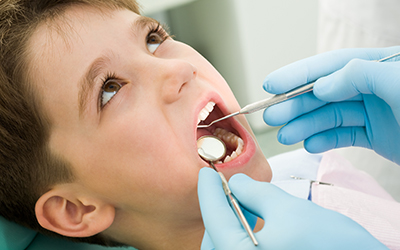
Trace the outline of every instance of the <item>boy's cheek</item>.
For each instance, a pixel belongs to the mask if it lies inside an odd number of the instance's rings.
[[[187,57],[200,55],[197,51],[188,45],[181,42],[170,39],[167,39],[158,47],[154,54],[155,56],[168,59],[169,58],[177,58],[185,56]]]

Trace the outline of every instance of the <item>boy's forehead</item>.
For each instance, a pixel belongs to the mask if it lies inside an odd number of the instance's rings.
[[[64,48],[70,49],[72,42],[80,40],[79,33],[83,31],[89,31],[90,26],[94,26],[102,20],[103,21],[107,19],[115,17],[118,10],[81,5],[75,5],[67,8],[65,10],[55,17],[48,18],[39,24],[30,40],[30,46],[37,46],[42,48],[46,51],[49,51],[49,47],[45,46],[52,46],[56,45],[58,51],[60,48],[58,42],[63,42]],[[133,15],[139,16],[135,13],[128,10],[123,10]]]
[[[89,34],[100,37],[95,43],[107,36],[102,29],[109,22],[108,19],[116,19],[118,23],[118,29],[123,26],[124,21],[130,23],[130,28],[133,34],[137,34],[142,28],[147,27],[149,23],[158,23],[156,20],[146,17],[140,15],[127,9],[111,9],[94,7],[83,5],[70,6],[61,15],[46,21],[39,25],[32,36],[28,45],[28,51],[30,51],[31,62],[34,61],[38,64],[48,64],[52,65],[56,62],[65,61],[65,56],[73,53],[81,45],[85,45],[85,37]]]
[[[48,59],[59,56],[65,51],[70,52],[73,48],[74,43],[79,43],[82,39],[81,34],[99,30],[101,27],[101,23],[109,19],[121,19],[121,25],[124,18],[128,18],[132,20],[133,35],[138,32],[137,28],[144,27],[150,23],[158,23],[155,19],[142,16],[128,9],[114,9],[103,7],[97,7],[80,4],[78,4],[68,7],[56,17],[52,17],[42,22],[36,29],[28,44],[28,48],[32,50],[34,55],[39,58],[44,58]],[[137,20],[135,26],[133,24],[135,19]],[[101,35],[105,36],[108,34],[103,34]]]
[[[67,54],[71,54],[76,47],[77,44],[83,44],[83,40],[82,35],[97,30],[101,23],[110,18],[118,17],[117,13],[121,11],[129,14],[132,18],[136,18],[131,16],[142,17],[137,14],[126,9],[121,10],[93,7],[80,4],[68,7],[64,12],[58,16],[44,21],[38,26],[28,42],[28,60],[33,68],[41,69],[36,65],[44,65],[48,64],[52,65],[56,62],[63,61],[64,56]],[[33,71],[39,73],[40,71],[35,70]]]

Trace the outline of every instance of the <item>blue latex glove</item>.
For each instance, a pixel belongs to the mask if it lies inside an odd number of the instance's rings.
[[[288,123],[278,132],[278,140],[284,144],[293,144],[304,140],[304,146],[308,152],[317,153],[336,148],[350,146],[359,146],[375,150],[377,153],[400,165],[400,97],[400,57],[384,62],[372,62],[400,51],[400,46],[382,49],[344,49],[320,54],[288,65],[268,75],[264,83],[264,89],[270,93],[277,94],[285,92],[296,87],[316,80],[313,93],[309,93],[266,109],[264,113],[264,121],[271,126],[278,126]]]
[[[294,197],[288,194],[270,183],[257,182],[243,174],[234,175],[229,182],[230,187],[237,198],[246,209],[265,220],[264,228],[255,234],[260,245],[255,247],[231,209],[222,190],[220,177],[214,170],[207,168],[202,168],[199,175],[198,192],[201,211],[206,229],[212,242],[203,241],[201,250],[219,249],[258,250],[293,249],[300,250],[325,249],[339,250],[355,249],[372,250],[388,249],[357,223],[345,216],[333,211],[325,209],[309,201]]]

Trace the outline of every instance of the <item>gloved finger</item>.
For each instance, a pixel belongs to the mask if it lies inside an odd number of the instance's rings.
[[[215,214],[222,213],[220,220],[225,220],[229,221],[230,215],[230,208],[225,195],[222,188],[222,183],[220,177],[217,172],[212,169],[206,167],[201,169],[199,173],[198,188],[198,196],[200,204],[201,211],[203,215],[208,215],[203,217],[205,224],[209,220],[213,221],[214,217],[220,217]]]
[[[209,168],[202,168],[199,173],[198,190],[199,202],[204,224],[209,235],[216,249],[230,249],[228,245],[232,243],[232,238],[236,239],[235,242],[251,243],[251,242],[236,216],[230,206],[223,191],[220,177],[215,171]]]
[[[367,94],[374,94],[382,99],[392,107],[394,114],[400,114],[400,106],[397,93],[400,93],[400,74],[398,73],[400,70],[400,62],[387,62],[383,63],[359,60],[353,60],[342,69],[325,78],[321,79],[315,84],[314,91],[315,95],[319,98],[326,101],[341,101],[360,93]]]
[[[366,127],[369,139],[373,148],[375,152],[388,159],[399,164],[400,162],[400,156],[399,152],[400,144],[400,126],[398,121],[393,113],[393,109],[382,99],[374,95],[364,95],[364,103],[367,108],[368,106],[368,116],[373,115],[376,117],[373,119],[368,119],[369,123]]]
[[[376,49],[344,49],[327,52],[292,63],[273,72],[266,77],[263,84],[265,90],[270,93],[279,94],[290,90],[296,87],[316,80],[321,77],[326,76],[344,67],[351,59],[356,58],[367,60],[376,60],[400,51],[400,47],[390,47],[392,48]]]
[[[278,131],[278,141],[283,144],[290,145],[305,140],[311,136],[334,128],[341,127],[365,126],[365,110],[362,102],[350,101],[351,102],[331,103],[320,108],[312,112],[306,114],[290,122]]]
[[[400,69],[400,62],[376,62],[357,59],[353,59],[343,68],[332,74],[317,81],[314,87],[314,91],[318,98],[329,101],[341,101],[360,93],[367,94],[374,94],[385,100],[392,100],[397,101],[392,93],[400,90],[400,77],[398,73]]]
[[[264,120],[268,125],[273,126],[280,126],[285,124],[299,116],[319,108],[328,103],[329,102],[322,101],[317,98],[311,93],[307,93],[305,94],[286,101],[282,103],[274,105],[266,109],[263,116]],[[360,94],[348,99],[347,101],[362,101],[362,95]]]
[[[312,136],[304,141],[304,146],[307,151],[311,153],[319,153],[324,152],[331,149],[345,147],[353,146],[357,146],[371,149],[371,145],[369,141],[364,127],[347,127],[343,128],[338,128],[329,130]]]
[[[305,94],[286,101],[282,103],[274,105],[270,107],[265,110],[263,116],[264,120],[268,125],[273,126],[280,126],[288,122],[296,117],[325,105],[327,102],[318,99],[311,93],[307,93]]]

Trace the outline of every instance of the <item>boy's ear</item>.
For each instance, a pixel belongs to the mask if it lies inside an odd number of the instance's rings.
[[[89,196],[81,193],[71,184],[64,184],[54,188],[41,196],[38,200],[35,207],[35,211],[37,219],[40,225],[46,229],[68,237],[87,237],[92,236],[101,232],[108,228],[113,223],[115,216],[115,207],[100,199]]]

